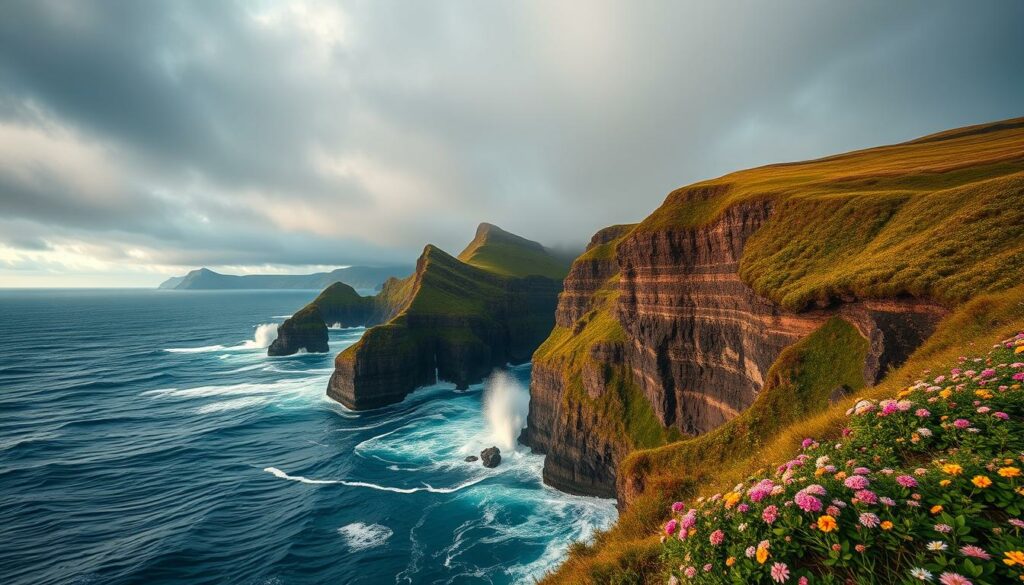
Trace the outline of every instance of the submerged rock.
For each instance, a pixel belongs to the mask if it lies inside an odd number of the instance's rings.
[[[480,455],[481,460],[484,467],[493,468],[499,465],[501,460],[500,450],[495,446],[483,450]]]
[[[471,455],[464,458],[465,462],[474,462],[478,460],[479,459],[476,455]]]

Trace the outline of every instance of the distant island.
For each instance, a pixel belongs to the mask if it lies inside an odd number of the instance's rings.
[[[355,289],[368,290],[377,290],[390,278],[403,278],[414,272],[414,266],[352,266],[331,271],[304,275],[266,275],[262,274],[242,275],[233,275],[223,274],[204,268],[193,270],[184,276],[172,277],[160,284],[158,288],[164,290],[229,290],[264,289],[321,290],[336,282],[341,282]]]

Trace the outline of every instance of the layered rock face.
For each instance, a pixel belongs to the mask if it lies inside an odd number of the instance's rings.
[[[479,266],[458,259],[433,246],[426,247],[410,280],[386,284],[384,291],[401,300],[387,305],[398,308],[397,314],[386,323],[370,329],[358,343],[339,354],[327,392],[330,397],[355,410],[374,408],[398,402],[418,387],[435,383],[439,379],[453,382],[461,388],[481,381],[497,367],[527,361],[552,328],[560,280],[538,275],[509,276],[516,273],[528,272],[531,255],[546,254],[543,247],[485,224],[471,245],[474,257],[487,261]],[[515,260],[506,265],[501,264],[503,257]],[[530,245],[519,247],[519,239]]]
[[[874,384],[890,366],[899,364],[929,335],[946,312],[941,306],[918,301],[855,301],[799,313],[786,312],[759,296],[738,277],[739,262],[747,239],[768,220],[772,208],[768,201],[730,207],[719,220],[704,228],[633,233],[618,248],[621,294],[616,310],[629,339],[626,359],[662,423],[690,434],[704,433],[728,421],[751,404],[764,383],[765,374],[783,349],[810,333],[835,313],[845,316],[872,344],[872,358],[865,367],[865,381]]]
[[[738,415],[752,403],[764,383],[767,372],[783,349],[815,330],[834,314],[843,315],[871,344],[864,372],[865,381],[872,384],[901,362],[929,336],[946,312],[940,305],[914,300],[849,301],[797,313],[788,312],[756,294],[737,274],[746,241],[772,216],[772,204],[764,200],[730,207],[718,220],[699,228],[617,231],[595,235],[591,250],[618,238],[613,254],[586,253],[571,267],[556,314],[563,336],[589,335],[590,322],[607,310],[625,339],[602,339],[589,343],[586,358],[546,355],[534,361],[528,428],[520,440],[546,455],[543,479],[550,485],[569,492],[605,496],[615,495],[615,466],[635,445],[626,437],[597,432],[610,422],[601,415],[603,393],[624,392],[635,383],[661,425],[690,435],[707,432]],[[617,292],[615,299],[594,310],[609,287]],[[567,391],[574,378],[582,384],[586,397]]]

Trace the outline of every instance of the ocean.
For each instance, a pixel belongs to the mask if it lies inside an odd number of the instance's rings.
[[[331,329],[331,353],[269,358],[265,353],[280,321],[316,296],[314,291],[0,290],[0,584],[166,584],[529,583],[559,562],[569,544],[610,526],[616,516],[614,501],[566,495],[541,484],[542,457],[515,443],[528,403],[529,364],[515,367],[463,392],[446,383],[417,391],[399,405],[367,412],[352,412],[324,396],[335,353],[359,340],[363,329]],[[502,447],[502,464],[493,470],[463,460],[491,444]]]

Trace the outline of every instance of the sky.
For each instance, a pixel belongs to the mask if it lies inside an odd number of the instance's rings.
[[[471,239],[477,223],[487,221],[550,246],[580,248],[601,226],[642,220],[675,188],[753,165],[810,158],[904,140],[949,128],[1024,115],[1024,1],[955,2],[940,0],[641,2],[565,1],[320,2],[6,0],[0,7],[0,287],[154,286],[165,278],[203,265],[229,273],[301,273],[354,264],[412,263],[427,242],[456,253]]]

